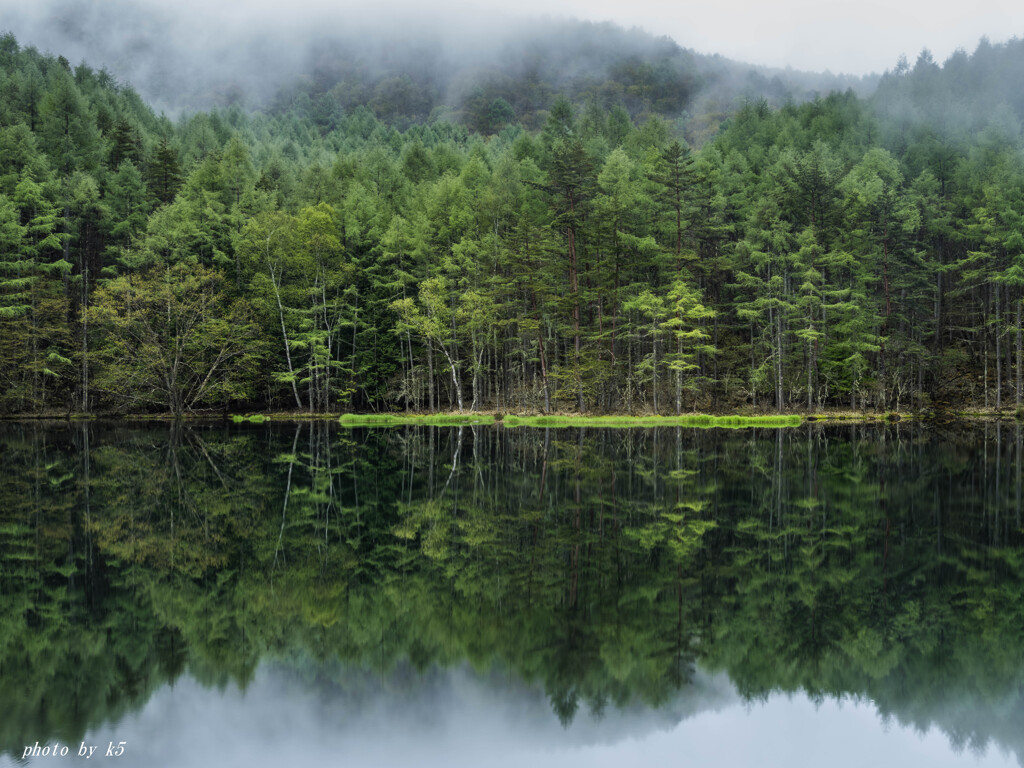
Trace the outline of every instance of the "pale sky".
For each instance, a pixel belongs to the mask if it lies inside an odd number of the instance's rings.
[[[891,69],[902,53],[913,63],[922,48],[928,47],[940,64],[959,46],[972,53],[982,35],[997,43],[1024,34],[1024,3],[1001,0],[894,0],[887,2],[868,0],[776,0],[769,2],[718,0],[686,3],[651,0],[554,0],[536,5],[587,18],[604,18],[672,37],[682,45],[706,53],[718,53],[737,60],[777,67],[858,74]]]
[[[436,9],[510,12],[522,15],[568,16],[597,21],[613,21],[625,27],[639,26],[654,34],[670,36],[683,46],[705,53],[719,53],[735,60],[775,67],[857,74],[890,70],[904,53],[912,64],[923,47],[929,49],[940,64],[958,47],[972,53],[982,35],[997,43],[1024,35],[1024,2],[1009,0],[782,0],[751,2],[747,0],[702,0],[689,2],[658,0],[516,0],[512,3],[495,0],[429,0],[412,4],[407,0],[385,0],[355,4],[348,0],[293,0],[287,4],[291,13],[297,8],[314,14],[325,9],[386,8],[399,16],[414,7],[415,13],[430,14]],[[250,12],[275,13],[281,8],[280,0],[247,0],[243,4]],[[237,6],[241,0],[221,0],[220,6]]]
[[[913,63],[922,48],[928,47],[940,64],[958,47],[972,53],[983,35],[996,44],[1024,34],[1024,3],[1019,0],[765,0],[541,0],[229,0],[47,0],[0,0],[0,29],[20,27],[19,20],[47,18],[63,7],[99,7],[116,1],[131,6],[153,6],[174,17],[200,25],[240,32],[253,25],[281,33],[289,25],[330,29],[369,15],[390,25],[416,28],[421,21],[443,19],[451,41],[467,47],[487,45],[487,34],[462,34],[496,23],[500,29],[502,15],[573,17],[640,27],[654,34],[670,36],[683,46],[753,64],[858,75],[892,69],[902,53]],[[49,48],[44,24],[35,28],[44,39],[30,40],[44,49]],[[222,23],[209,24],[211,16]]]

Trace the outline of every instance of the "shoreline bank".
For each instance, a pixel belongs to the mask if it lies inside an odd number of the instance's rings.
[[[66,413],[0,415],[0,421],[88,421],[111,420],[144,422],[149,421],[170,421],[251,423],[313,421],[336,421],[344,427],[401,426],[482,426],[500,424],[506,427],[594,427],[617,428],[642,427],[738,428],[759,427],[794,427],[806,423],[893,423],[903,421],[1021,420],[1016,412],[978,409],[934,413],[831,411],[797,412],[778,414],[751,414],[747,413],[717,414],[695,413],[676,415],[585,414],[573,413],[542,414],[534,413],[512,413],[493,411],[425,413],[358,413],[258,412],[228,413],[221,412],[193,413],[176,417],[171,413],[137,414],[102,413],[96,414]]]

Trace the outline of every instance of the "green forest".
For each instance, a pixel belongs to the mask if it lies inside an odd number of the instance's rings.
[[[778,104],[760,97],[734,102],[727,114],[691,113],[698,88],[682,74],[629,56],[601,82],[563,86],[524,73],[445,110],[432,99],[414,108],[325,80],[255,110],[237,104],[170,117],[156,114],[134,90],[105,71],[40,52],[8,34],[0,39],[0,414],[170,413],[175,415],[260,410],[318,413],[469,411],[627,413],[854,410],[926,411],[951,407],[1016,410],[1021,408],[1024,271],[1024,158],[1022,143],[1024,41],[981,45],[939,64],[924,50],[912,65],[902,59],[867,96],[849,90]]]

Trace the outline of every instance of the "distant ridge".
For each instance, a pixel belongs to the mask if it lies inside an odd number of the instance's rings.
[[[611,24],[575,20],[481,17],[453,20],[429,18],[406,20],[406,24],[326,17],[271,26],[267,20],[229,19],[205,20],[166,9],[120,0],[88,5],[68,0],[38,0],[31,9],[12,10],[4,24],[25,45],[33,45],[76,63],[82,59],[128,81],[154,108],[172,114],[234,105],[282,112],[300,106],[324,121],[367,104],[378,118],[399,127],[440,117],[462,121],[472,130],[487,132],[496,120],[513,118],[529,128],[540,127],[555,96],[563,94],[579,105],[623,106],[635,120],[654,113],[670,120],[689,119],[691,139],[700,144],[742,101],[766,100],[770,106],[807,101],[831,91],[851,89],[863,96],[874,90],[877,76],[858,77],[768,69],[682,48],[671,39]]]

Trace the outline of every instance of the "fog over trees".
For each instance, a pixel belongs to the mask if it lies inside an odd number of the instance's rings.
[[[400,124],[429,119],[434,110],[463,112],[479,122],[480,99],[503,97],[513,105],[518,119],[536,128],[558,92],[577,99],[597,98],[605,107],[625,99],[634,116],[648,110],[674,119],[682,112],[730,111],[738,98],[766,98],[776,105],[850,87],[867,94],[878,79],[774,70],[686,50],[668,38],[612,25],[558,17],[529,18],[505,13],[406,8],[399,13],[313,5],[292,13],[266,10],[241,13],[231,7],[161,6],[129,0],[85,4],[71,0],[43,0],[28,7],[13,9],[5,22],[24,44],[108,70],[120,80],[129,82],[152,107],[170,114],[227,106],[286,109],[298,98],[326,99],[343,109],[369,104],[379,119]]]

